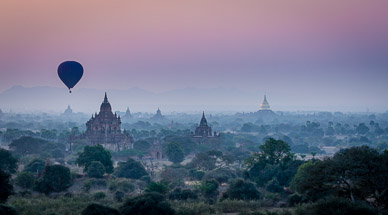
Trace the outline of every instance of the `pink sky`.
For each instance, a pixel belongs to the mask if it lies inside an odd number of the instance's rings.
[[[278,94],[288,92],[290,99],[304,93],[306,97],[327,92],[326,98],[337,91],[340,100],[359,90],[360,96],[374,95],[376,102],[384,97],[382,91],[387,91],[388,71],[388,1],[382,0],[294,0],[263,1],[259,0],[171,0],[83,1],[74,0],[60,1],[45,0],[33,1],[1,0],[0,8],[0,92],[14,85],[33,86],[63,86],[57,77],[56,69],[60,62],[67,60],[77,60],[85,67],[85,75],[77,87],[104,89],[123,89],[138,87],[156,92],[185,87],[229,87]],[[313,87],[310,96],[302,86]]]

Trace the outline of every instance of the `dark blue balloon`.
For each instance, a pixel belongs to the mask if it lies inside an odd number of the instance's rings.
[[[61,63],[58,68],[58,75],[59,77],[62,81],[68,88],[69,90],[75,86],[79,81],[83,75],[83,68],[81,64],[75,61],[66,61],[62,63]]]

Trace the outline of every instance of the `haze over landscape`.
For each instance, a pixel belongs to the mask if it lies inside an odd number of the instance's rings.
[[[0,215],[284,215],[388,215],[388,0],[97,0],[0,0]]]
[[[281,1],[277,2],[248,0],[243,2],[228,0],[202,1],[120,1],[115,4],[103,1],[68,1],[64,2],[42,1],[17,2],[5,0],[0,2],[0,21],[1,25],[0,44],[0,107],[7,111],[11,109],[25,111],[21,101],[26,93],[21,90],[16,94],[14,86],[33,87],[52,87],[65,89],[55,73],[59,63],[65,60],[77,60],[85,67],[84,77],[76,87],[72,96],[58,95],[58,107],[46,105],[44,92],[37,96],[35,105],[28,108],[59,112],[70,103],[78,111],[93,112],[76,94],[83,91],[97,90],[101,93],[112,89],[133,92],[122,101],[115,102],[115,109],[123,109],[128,106],[140,111],[152,111],[163,104],[168,111],[198,111],[204,109],[201,105],[209,105],[220,111],[254,111],[266,92],[275,110],[382,111],[388,110],[388,102],[386,98],[388,74],[388,20],[385,15],[388,5],[386,1],[347,0],[343,1]],[[164,95],[155,101],[152,96],[140,99],[135,87],[156,95]],[[197,91],[194,96],[172,96],[171,92]],[[97,104],[101,96],[89,98]],[[9,93],[16,96],[10,100]],[[36,88],[25,91],[35,92]],[[111,94],[112,99],[119,96]]]

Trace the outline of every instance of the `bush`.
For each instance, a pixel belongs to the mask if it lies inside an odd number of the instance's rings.
[[[168,193],[170,189],[166,183],[160,182],[151,182],[147,187],[145,191],[146,192],[154,192],[158,193],[163,194],[163,195]]]
[[[275,178],[271,180],[266,184],[266,189],[271,192],[276,193],[282,193],[284,191],[282,186],[281,186],[276,178]]]
[[[8,173],[4,172],[1,168],[0,171],[0,203],[7,201],[8,197],[13,194],[13,187],[10,181],[11,177]]]
[[[45,171],[43,177],[38,180],[35,185],[35,190],[43,193],[48,194],[52,192],[59,192],[67,190],[67,188],[71,186],[71,179],[70,172],[69,168],[59,165],[55,165],[51,166],[46,166]]]
[[[204,197],[208,199],[206,200],[212,201],[216,200],[218,193],[219,195],[218,189],[219,185],[217,181],[215,180],[204,180],[206,181],[202,181],[199,187],[200,190]]]
[[[117,177],[121,177],[135,179],[139,179],[144,176],[148,175],[148,174],[145,169],[141,163],[130,158],[125,162],[120,162],[115,170],[114,175]]]
[[[194,180],[198,180],[198,181],[202,180],[205,175],[205,172],[200,170],[192,169],[190,169],[189,174],[190,177]]]
[[[149,175],[144,175],[146,176],[143,176],[139,179],[142,181],[143,181],[148,184],[149,183],[151,182],[151,179]]]
[[[21,188],[28,189],[32,188],[34,184],[35,178],[34,174],[30,172],[20,172],[15,179],[15,184],[21,187]]]
[[[82,153],[79,156],[75,162],[81,166],[85,166],[84,171],[87,172],[89,166],[93,161],[97,161],[101,162],[104,166],[107,173],[112,173],[113,171],[113,163],[111,157],[112,157],[109,151],[105,149],[101,145],[98,145],[94,146],[85,146]]]
[[[115,209],[101,205],[97,204],[92,204],[88,206],[82,211],[81,215],[120,215],[118,211]]]
[[[135,190],[135,186],[127,179],[115,179],[117,180],[112,180],[109,185],[109,189],[111,192],[120,191],[125,192],[123,193],[131,192]]]
[[[289,206],[292,207],[293,207],[298,204],[305,203],[306,201],[302,196],[296,193],[289,195],[287,201]]]
[[[43,170],[45,165],[45,161],[41,159],[37,158],[30,162],[25,166],[23,171],[26,172],[30,172],[34,174],[40,174]]]
[[[125,195],[124,192],[118,191],[116,191],[114,195],[115,200],[119,202],[122,202]]]
[[[12,207],[6,205],[0,204],[0,214],[5,215],[18,215],[18,212]]]
[[[254,184],[250,182],[246,182],[241,179],[239,179],[232,182],[227,190],[223,195],[223,198],[242,200],[252,200],[259,199],[261,195],[259,191],[256,188]]]
[[[166,201],[164,196],[157,193],[149,193],[129,199],[121,206],[119,210],[121,214],[122,215],[141,215],[145,214],[150,215],[171,215],[175,214],[175,211],[171,208],[170,204]]]
[[[182,148],[180,144],[178,143],[168,143],[167,145],[166,154],[168,158],[168,160],[176,164],[179,163],[181,163],[184,159],[184,153]]]
[[[189,189],[183,189],[183,190],[180,188],[175,188],[169,195],[169,199],[174,200],[183,200],[192,199],[196,199],[198,198],[197,194],[193,191]]]
[[[100,200],[105,198],[106,196],[107,195],[103,192],[96,192],[95,194],[94,192],[93,198],[96,200]]]
[[[92,161],[88,167],[87,170],[87,174],[89,177],[96,178],[102,178],[105,172],[105,168],[103,164],[101,162],[97,161]]]
[[[228,180],[236,178],[236,176],[231,170],[225,169],[217,169],[210,171],[206,172],[206,173],[203,179],[206,180],[214,179],[218,181],[220,184],[228,182]]]
[[[10,151],[0,148],[0,169],[1,169],[6,172],[11,173],[16,173],[18,165],[17,164],[18,161],[17,160],[12,154]]]
[[[312,204],[306,204],[299,207],[295,210],[295,215],[303,215],[307,214],[312,215],[328,215],[326,214],[335,215],[373,215],[378,214],[367,205],[360,202],[354,203],[344,199],[338,198],[330,198],[328,199],[324,199]]]

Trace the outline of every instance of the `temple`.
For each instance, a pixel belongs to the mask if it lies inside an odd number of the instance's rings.
[[[266,95],[264,95],[264,99],[262,103],[261,102],[259,110],[263,111],[267,110],[271,110],[270,107],[270,106],[267,100]]]
[[[107,94],[105,93],[104,100],[100,107],[100,111],[98,114],[92,115],[92,117],[86,124],[86,131],[84,136],[90,143],[94,145],[99,144],[110,150],[117,151],[128,149],[131,149],[133,144],[133,139],[124,129],[124,132],[121,131],[121,121],[120,116],[117,116],[117,113],[113,114],[111,106],[108,100]]]
[[[66,116],[73,114],[73,112],[69,104],[67,108],[64,112],[63,115],[68,115]]]
[[[200,144],[214,142],[218,142],[219,144],[221,137],[220,139],[220,134],[215,133],[217,132],[212,133],[212,128],[208,125],[204,112],[203,112],[201,120],[199,125],[195,130],[195,132],[191,134],[193,140]]]
[[[132,119],[133,117],[129,109],[129,108],[128,106],[125,114],[123,117],[123,119]]]
[[[270,108],[270,106],[267,100],[266,95],[265,94],[264,97],[263,101],[260,105],[260,107],[258,111],[256,112],[259,118],[263,120],[270,120],[275,119],[273,118],[277,116],[276,115]]]
[[[158,107],[158,109],[156,113],[151,119],[154,120],[161,120],[165,119],[163,115],[162,116],[161,111]]]

